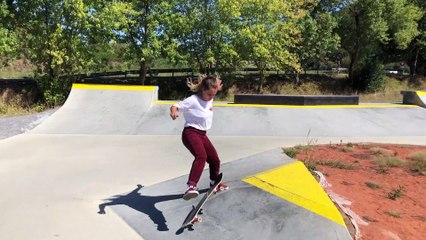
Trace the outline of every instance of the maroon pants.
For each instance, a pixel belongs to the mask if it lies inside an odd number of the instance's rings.
[[[187,183],[190,185],[196,186],[201,176],[206,162],[209,164],[210,178],[211,180],[215,180],[219,174],[220,168],[220,160],[216,151],[206,134],[206,131],[202,131],[191,127],[185,127],[182,133],[182,141],[185,146],[191,153],[195,158],[193,162],[188,181]]]

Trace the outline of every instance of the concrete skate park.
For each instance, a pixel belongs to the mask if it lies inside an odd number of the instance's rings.
[[[186,201],[181,198],[193,158],[181,142],[180,136],[184,121],[182,117],[174,121],[169,116],[169,106],[175,102],[158,100],[158,87],[74,84],[66,103],[56,112],[31,131],[0,141],[0,187],[2,191],[0,223],[0,239],[147,239],[328,239],[352,239],[342,217],[330,198],[302,163],[285,155],[280,148],[308,144],[372,142],[426,145],[426,94],[422,92],[403,92],[404,104],[312,105],[306,106],[215,103],[213,127],[208,134],[221,157],[224,180],[230,189],[211,198],[204,207],[203,222],[195,224],[192,229],[179,229],[185,217],[201,198]],[[205,192],[209,183],[206,171],[199,184],[200,192]]]

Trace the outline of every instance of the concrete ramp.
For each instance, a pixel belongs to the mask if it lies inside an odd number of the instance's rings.
[[[273,136],[296,137],[355,137],[412,136],[426,136],[426,128],[420,128],[426,121],[426,109],[414,105],[396,104],[378,104],[310,106],[238,104],[214,103],[214,124],[208,135],[215,136]],[[169,101],[157,101],[158,95],[158,87],[150,86],[125,86],[74,84],[71,92],[64,106],[31,132],[40,134],[74,134],[97,135],[180,135],[184,121],[183,116],[172,122],[169,114],[169,108],[175,102]]]
[[[412,104],[420,106],[426,108],[426,92],[424,91],[401,91],[401,93],[403,96],[403,103],[406,104]]]
[[[32,131],[32,133],[55,134],[129,134],[132,129],[157,99],[158,95],[158,87],[152,86],[119,86],[103,85],[73,84],[70,94],[65,104],[55,113]]]
[[[426,136],[426,128],[420,128],[426,121],[426,109],[417,106],[397,104],[366,104],[354,106],[304,106],[233,104],[218,103],[214,105],[214,120],[212,128],[209,132],[209,136],[274,136],[297,137],[363,137],[368,136],[372,137],[393,136]],[[161,101],[155,103],[147,114],[140,120],[131,133],[138,135],[180,135],[183,123],[182,117],[172,122],[169,116],[169,107],[174,103]]]
[[[179,187],[185,185],[188,176],[183,176],[148,187],[138,186],[131,192],[113,197],[99,207],[103,212],[106,206],[110,207],[145,239],[155,240],[170,239],[276,239],[347,240],[351,239],[341,215],[323,190],[302,163],[291,159],[284,155],[280,149],[275,149],[225,164],[221,167],[224,173],[224,182],[229,185],[230,189],[211,197],[204,206],[203,221],[190,228],[180,229],[181,225],[192,206],[197,204],[201,197],[188,201],[183,200]],[[208,172],[204,172],[200,184],[202,195],[208,190]]]

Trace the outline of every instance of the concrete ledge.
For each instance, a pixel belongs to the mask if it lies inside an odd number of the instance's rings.
[[[328,95],[271,95],[249,94],[238,94],[234,96],[234,103],[239,104],[262,104],[285,105],[359,105],[359,96],[346,96],[338,95],[340,96]]]
[[[403,91],[399,92],[403,95],[403,104],[409,104],[421,106],[426,108],[426,92],[418,91]]]

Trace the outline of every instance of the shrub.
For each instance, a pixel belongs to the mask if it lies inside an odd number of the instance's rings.
[[[37,76],[35,77],[38,86],[42,92],[45,104],[49,107],[54,107],[62,104],[65,102],[66,98],[70,91],[71,87],[71,83],[69,80],[56,78],[52,79],[45,75],[43,76]]]
[[[400,167],[404,165],[404,164],[399,158],[395,157],[380,157],[376,159],[376,163],[380,166],[378,167]]]
[[[344,152],[352,152],[356,149],[354,147],[346,146],[342,148],[341,151]]]
[[[283,152],[288,156],[291,158],[295,158],[295,157],[299,152],[300,151],[295,148],[282,148]]]
[[[390,150],[384,148],[376,147],[372,147],[371,149],[370,147],[370,152],[375,155],[389,156],[393,156],[394,154],[394,152]]]
[[[377,173],[382,174],[387,174],[389,172],[389,168],[384,166],[379,166],[376,170]]]
[[[375,189],[379,189],[382,187],[378,184],[373,182],[365,182],[365,184],[370,188]]]
[[[387,198],[388,198],[392,200],[396,200],[396,199],[401,197],[403,196],[404,186],[399,186],[398,188],[394,189],[393,189],[387,194]]]
[[[380,91],[384,89],[385,84],[385,80],[384,76],[385,76],[384,66],[374,57],[369,56],[360,65],[354,72],[352,78],[354,85],[354,89],[364,92],[371,93]]]
[[[34,107],[38,99],[38,95],[36,90],[32,89],[27,89],[25,88],[19,91],[10,88],[6,88],[5,90],[0,92],[0,115],[14,115],[27,114],[34,111]]]
[[[311,172],[319,170],[317,168],[317,162],[310,160],[302,159],[304,160],[301,160],[305,165],[307,169]]]
[[[401,218],[401,213],[396,211],[385,211],[386,214],[392,217],[397,218]]]
[[[319,165],[326,166],[333,168],[336,168],[346,170],[352,170],[356,168],[352,165],[347,164],[343,162],[335,161],[317,161],[318,166]]]
[[[415,162],[410,163],[410,170],[421,175],[426,175],[426,152],[424,151],[420,152],[417,152],[413,153],[408,157],[414,161]]]

